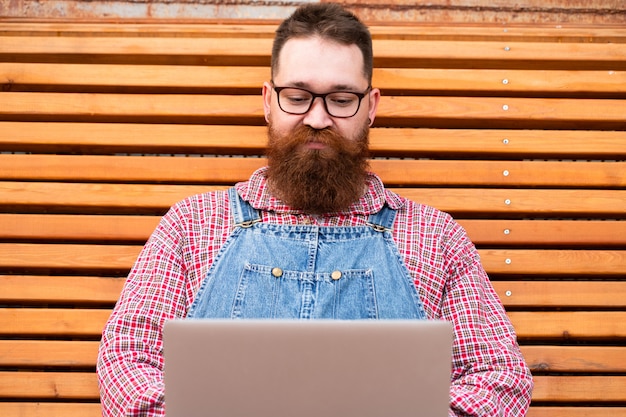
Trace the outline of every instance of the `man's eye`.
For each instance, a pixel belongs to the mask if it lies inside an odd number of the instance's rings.
[[[295,104],[296,103],[308,102],[309,98],[304,96],[288,96],[287,99],[291,102]]]
[[[333,95],[328,97],[328,98],[333,105],[345,107],[345,106],[349,106],[353,104],[356,100],[356,97],[352,95]]]
[[[282,98],[286,100],[291,104],[295,105],[302,104],[307,104],[311,99],[310,95],[300,91],[288,91],[283,91]]]

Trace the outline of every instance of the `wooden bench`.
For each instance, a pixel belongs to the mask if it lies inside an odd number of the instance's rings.
[[[0,348],[0,416],[94,417],[100,415],[95,363],[100,333],[138,252],[164,212],[178,200],[195,193],[224,188],[247,177],[262,164],[266,133],[259,87],[267,79],[273,24],[198,24],[34,22],[0,22]],[[536,380],[530,417],[573,417],[626,416],[626,67],[626,30],[622,27],[567,27],[393,25],[372,27],[376,61],[374,84],[384,92],[371,138],[372,167],[391,188],[408,197],[452,213],[469,232],[516,329],[522,349]]]

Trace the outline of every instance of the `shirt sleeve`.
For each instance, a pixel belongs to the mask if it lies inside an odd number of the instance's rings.
[[[533,384],[532,377],[520,351],[513,327],[480,261],[478,253],[460,225],[452,221],[449,237],[444,243],[447,253],[445,257],[448,261],[446,283],[441,305],[441,318],[453,322],[454,336],[451,385],[450,390],[450,416],[488,416],[517,417],[526,415],[530,403]]]
[[[97,371],[100,390],[103,416],[151,417],[164,416],[164,400],[162,334],[163,323],[168,319],[184,316],[186,311],[185,274],[182,252],[185,237],[184,224],[175,205],[163,218],[142,250],[127,279],[120,298],[104,328],[97,363]]]

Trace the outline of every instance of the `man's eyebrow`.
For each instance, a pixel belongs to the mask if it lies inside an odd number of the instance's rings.
[[[361,91],[356,86],[352,86],[345,84],[335,84],[327,91],[329,92],[340,91]],[[298,82],[294,82],[291,86],[299,88],[306,89],[312,91],[310,84],[305,82],[299,81]]]

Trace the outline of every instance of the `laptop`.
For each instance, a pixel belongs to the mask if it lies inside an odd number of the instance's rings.
[[[372,320],[345,321],[337,320],[236,320],[189,319],[167,321],[164,328],[165,394],[166,417],[175,417],[435,417],[448,415],[451,365],[452,325],[444,321]]]

